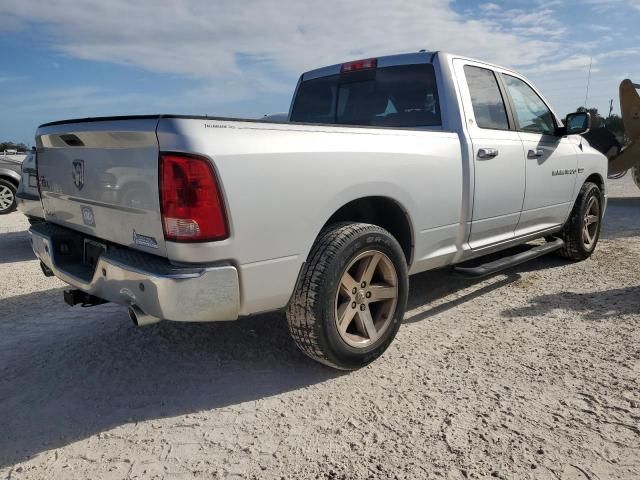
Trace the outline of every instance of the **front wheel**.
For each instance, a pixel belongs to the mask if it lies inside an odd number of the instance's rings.
[[[392,235],[384,229],[373,225],[360,223],[342,223],[330,227],[322,232],[313,247],[287,311],[289,330],[297,346],[307,355],[317,361],[338,369],[351,370],[363,367],[377,358],[386,350],[396,335],[404,315],[408,292],[408,278],[406,261],[401,247]]]
[[[578,261],[583,260],[591,256],[596,247],[600,234],[601,226],[603,201],[601,192],[599,188],[596,184],[587,181],[582,187],[576,201],[569,218],[562,230],[560,236],[564,240],[565,244],[563,248],[559,250],[559,254],[569,259]]]
[[[13,212],[16,208],[16,187],[10,182],[6,180],[0,179],[0,215],[7,214]]]

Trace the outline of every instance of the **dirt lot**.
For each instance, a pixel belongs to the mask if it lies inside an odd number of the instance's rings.
[[[163,323],[142,329],[134,328],[122,307],[69,308],[62,302],[62,282],[43,276],[30,250],[26,222],[18,213],[0,218],[0,478],[22,479],[223,478],[498,478],[575,479],[640,478],[640,196],[628,178],[612,186],[611,200],[600,245],[593,259],[575,265],[551,256],[481,281],[464,280],[445,270],[413,277],[407,319],[391,349],[377,363],[352,374],[340,374],[307,360],[291,343],[282,314],[263,315],[231,323],[198,325]]]

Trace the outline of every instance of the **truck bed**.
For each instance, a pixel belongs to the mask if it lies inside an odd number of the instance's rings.
[[[66,121],[41,126],[37,131],[39,175],[47,220],[101,241],[168,258],[173,263],[196,263],[229,262],[239,267],[243,301],[241,313],[274,309],[286,304],[301,267],[317,235],[334,212],[349,201],[367,196],[392,198],[406,211],[412,211],[417,245],[429,245],[429,250],[416,248],[412,268],[423,269],[435,262],[439,265],[456,253],[450,242],[459,232],[464,175],[459,135],[437,128],[414,130],[392,128],[275,123],[245,120],[157,115]],[[226,240],[202,243],[182,243],[165,240],[160,206],[158,165],[160,152],[183,152],[209,159],[217,175],[225,205],[230,234]],[[80,180],[75,170],[81,162],[83,174]],[[265,277],[273,280],[265,285]]]

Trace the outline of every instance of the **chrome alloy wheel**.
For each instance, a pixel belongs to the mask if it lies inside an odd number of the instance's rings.
[[[352,347],[359,348],[367,347],[381,337],[389,326],[395,313],[398,299],[398,278],[394,265],[387,255],[377,250],[369,250],[358,255],[348,266],[342,275],[335,302],[335,317],[337,329],[343,341]]]
[[[583,226],[583,239],[584,245],[587,249],[591,248],[596,240],[599,227],[600,217],[600,203],[597,197],[593,196],[589,201],[584,218]]]
[[[13,204],[15,199],[13,191],[9,187],[4,185],[0,185],[0,212],[9,209]]]

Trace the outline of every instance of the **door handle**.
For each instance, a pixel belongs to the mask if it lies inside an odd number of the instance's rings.
[[[498,149],[492,148],[482,148],[478,150],[478,158],[483,159],[488,159],[496,157],[499,153]]]
[[[537,148],[534,150],[528,150],[528,152],[527,157],[530,159],[538,158],[543,156],[544,154],[544,150],[541,148]]]

